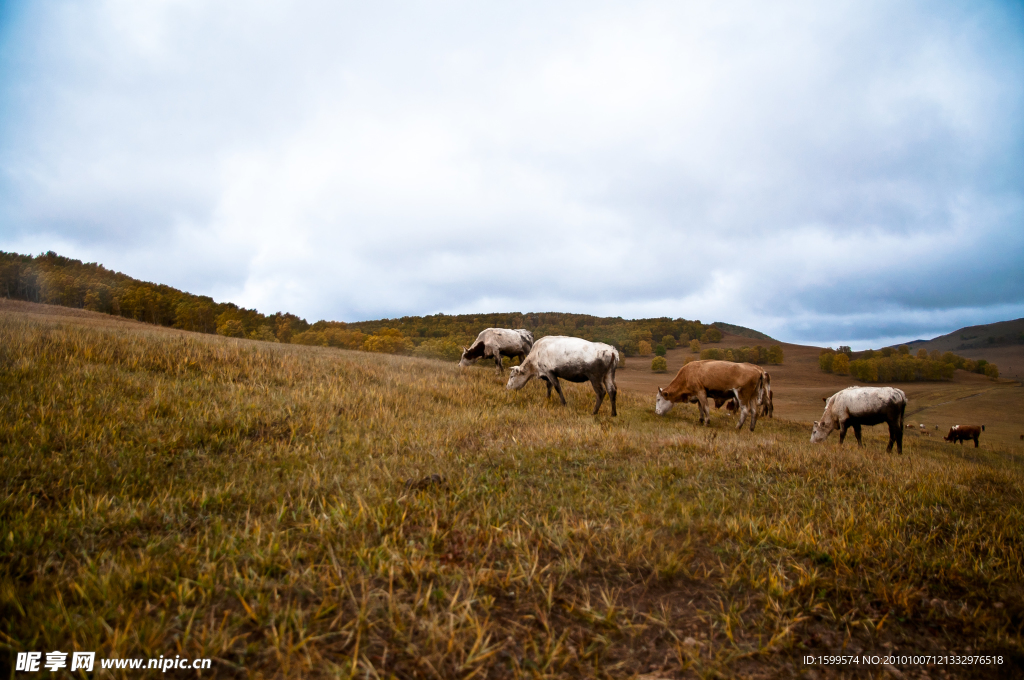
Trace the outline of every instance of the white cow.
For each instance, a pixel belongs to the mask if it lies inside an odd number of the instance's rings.
[[[532,333],[525,329],[515,329],[489,328],[480,332],[472,345],[468,348],[464,347],[459,365],[463,367],[469,366],[478,358],[494,358],[499,374],[503,372],[502,356],[513,357],[519,357],[521,364],[532,348],[534,341]]]
[[[610,345],[567,336],[547,336],[537,341],[522,364],[511,369],[507,389],[519,390],[534,378],[539,378],[547,383],[547,397],[550,398],[552,385],[556,390],[564,406],[566,402],[559,383],[559,379],[580,383],[590,381],[597,397],[593,413],[597,414],[606,393],[611,396],[611,416],[616,416],[616,396],[615,371],[619,361],[618,351]]]
[[[812,444],[822,442],[836,429],[840,430],[840,443],[843,443],[848,427],[853,427],[858,444],[862,446],[861,425],[876,425],[884,422],[888,424],[890,437],[886,451],[890,453],[895,442],[901,455],[904,424],[903,420],[907,401],[905,393],[900,389],[889,387],[865,387],[853,386],[836,393],[827,399],[822,419],[814,422],[811,439]]]

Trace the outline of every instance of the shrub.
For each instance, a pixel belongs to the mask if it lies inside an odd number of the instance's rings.
[[[662,339],[661,344],[667,349],[674,349],[677,345],[675,336],[669,335],[665,335]]]
[[[657,356],[652,360],[651,369],[654,372],[667,372],[667,363],[666,359],[662,356]]]
[[[768,349],[767,356],[767,363],[775,365],[781,365],[784,360],[784,352],[780,345],[773,345]]]
[[[891,347],[887,347],[880,350],[883,357],[887,358],[891,357],[893,353],[893,349]]]
[[[264,324],[250,334],[250,339],[272,342],[279,342],[271,326],[267,324]]]
[[[905,355],[909,356],[910,352],[910,347],[906,345],[900,345],[897,349],[898,355]]]
[[[310,330],[292,335],[291,342],[295,344],[314,346],[328,346],[327,340],[322,332]]]
[[[349,330],[338,328],[327,328],[321,332],[325,341],[328,346],[355,350],[362,349],[367,336],[363,332],[356,330]]]
[[[998,367],[994,364],[989,363],[984,366],[984,374],[989,377],[994,379],[998,377],[999,374]]]
[[[711,348],[700,351],[700,359],[705,360],[722,360],[723,354],[721,350],[717,348]]]
[[[878,370],[877,363],[871,359],[862,359],[850,362],[850,372],[853,377],[863,382],[878,382]]]
[[[833,373],[835,353],[830,350],[823,350],[819,355],[819,366],[821,370],[827,373]]]
[[[724,359],[731,362],[735,362],[737,361],[734,354],[732,350],[726,350]]]
[[[917,358],[923,360],[928,359],[928,350],[922,348],[918,350],[916,354]]]
[[[701,349],[700,340],[695,339],[690,342],[690,346],[691,352],[696,353],[700,353]]]
[[[414,347],[412,341],[404,336],[397,329],[389,328],[383,328],[375,334],[368,337],[364,342],[363,347],[364,351],[393,354],[410,352]]]
[[[659,343],[654,349],[655,354],[660,357],[664,357],[667,351],[665,345]]]
[[[652,354],[652,348],[650,342],[645,340],[641,340],[638,344],[638,353],[642,356],[647,356]]]
[[[217,334],[224,336],[241,338],[245,336],[245,328],[241,321],[234,319],[229,319],[221,323],[217,328]]]
[[[450,338],[431,338],[423,342],[411,351],[414,356],[452,361],[460,359],[462,352],[462,348]]]
[[[713,327],[709,328],[705,334],[707,338],[707,342],[716,343],[721,342],[723,335],[719,329]]]
[[[832,364],[832,372],[838,375],[847,375],[850,371],[850,363],[848,355],[844,353],[837,353],[834,357]]]

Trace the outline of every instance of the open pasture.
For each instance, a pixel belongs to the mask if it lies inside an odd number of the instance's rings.
[[[17,650],[88,650],[107,657],[182,655],[214,658],[218,676],[460,677],[787,677],[806,672],[803,654],[914,652],[1001,654],[1001,668],[928,668],[931,677],[1014,675],[1023,669],[1024,478],[1017,450],[992,444],[963,450],[926,437],[907,439],[904,456],[886,455],[880,428],[866,429],[865,447],[808,444],[809,427],[780,417],[759,420],[756,433],[735,432],[725,414],[714,413],[710,428],[697,427],[693,407],[677,407],[662,419],[653,414],[653,392],[619,391],[619,417],[588,415],[594,399],[590,385],[565,385],[568,407],[545,401],[543,384],[508,393],[490,365],[460,371],[451,363],[191,334],[97,316],[45,316],[9,309],[0,312],[0,660],[4,676]],[[817,668],[818,675],[877,676],[882,668]],[[903,677],[919,677],[925,668],[902,665]],[[778,400],[786,387],[772,380]]]

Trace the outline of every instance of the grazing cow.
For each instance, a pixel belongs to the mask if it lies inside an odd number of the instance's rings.
[[[526,358],[520,365],[511,369],[506,389],[519,390],[534,378],[539,378],[547,384],[547,397],[550,398],[552,386],[556,390],[564,406],[566,402],[558,379],[564,379],[574,383],[591,382],[597,397],[593,413],[597,414],[606,393],[610,396],[612,416],[616,416],[616,396],[615,371],[619,361],[618,351],[610,345],[567,336],[546,336],[537,341]]]
[[[463,367],[470,366],[477,358],[494,358],[499,374],[503,373],[502,356],[519,357],[520,365],[533,347],[534,339],[531,332],[525,329],[514,329],[489,328],[480,332],[472,345],[468,348],[464,347],[459,365]]]
[[[979,448],[979,437],[986,427],[983,425],[953,425],[944,440],[950,442],[955,443],[959,442],[962,445],[964,441],[973,439],[975,444],[975,448]]]
[[[758,412],[765,396],[765,372],[752,364],[710,360],[698,360],[684,365],[666,389],[658,389],[655,412],[660,415],[667,413],[674,403],[697,401],[700,419],[705,426],[710,420],[710,412],[707,401],[709,397],[717,404],[720,399],[724,402],[734,398],[739,405],[740,415],[737,429],[741,428],[749,414],[751,432],[755,428]]]
[[[890,438],[886,451],[891,452],[894,442],[897,446],[898,453],[902,454],[903,422],[907,399],[904,391],[890,387],[849,387],[824,400],[826,404],[822,419],[814,422],[811,438],[812,443],[822,442],[836,429],[840,430],[840,444],[844,441],[848,427],[853,427],[858,444],[862,446],[861,429],[862,425],[876,425],[884,422],[888,424]]]

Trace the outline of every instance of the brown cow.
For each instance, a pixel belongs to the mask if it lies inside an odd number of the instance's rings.
[[[977,449],[979,446],[979,437],[986,427],[983,425],[953,425],[944,440],[950,442],[955,443],[959,442],[962,445],[964,441],[973,439]]]
[[[735,398],[740,408],[740,417],[737,429],[741,428],[749,415],[751,419],[750,430],[754,431],[759,409],[765,397],[765,373],[758,367],[750,364],[711,360],[697,360],[683,366],[666,389],[659,388],[656,400],[656,414],[665,415],[675,402],[685,403],[696,399],[701,422],[706,425],[710,422],[709,398],[714,400]]]

